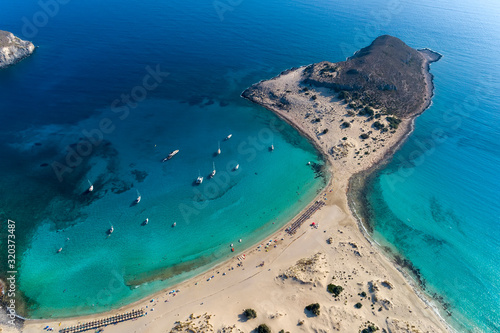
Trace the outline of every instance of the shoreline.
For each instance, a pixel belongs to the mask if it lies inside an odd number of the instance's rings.
[[[360,227],[358,218],[349,205],[349,195],[351,179],[361,171],[355,173],[350,170],[347,173],[351,175],[346,179],[341,177],[346,175],[346,172],[335,168],[335,162],[331,155],[311,133],[296,122],[283,115],[281,110],[253,101],[274,113],[279,117],[294,127],[301,135],[305,137],[311,142],[321,155],[325,162],[325,169],[328,170],[329,178],[327,183],[324,188],[320,191],[313,201],[308,204],[299,214],[280,228],[274,233],[260,242],[253,244],[240,253],[246,253],[245,265],[251,263],[266,262],[263,269],[257,269],[256,273],[243,272],[245,268],[236,271],[238,281],[230,284],[220,281],[219,275],[214,283],[218,288],[211,288],[210,280],[193,283],[211,274],[213,276],[233,265],[236,264],[235,259],[237,255],[223,262],[192,278],[168,288],[130,304],[102,313],[84,316],[59,319],[29,319],[26,324],[26,332],[34,331],[42,325],[56,326],[56,322],[65,322],[61,327],[66,327],[72,323],[85,321],[87,319],[93,319],[139,307],[144,308],[152,304],[159,307],[170,301],[174,304],[174,299],[163,294],[172,289],[180,289],[182,292],[175,301],[184,296],[184,288],[188,289],[186,298],[179,307],[171,309],[169,308],[165,311],[149,311],[155,318],[149,320],[150,316],[142,317],[135,322],[121,325],[133,325],[137,329],[154,332],[154,324],[157,320],[164,322],[169,320],[173,321],[173,318],[183,319],[180,314],[175,315],[174,312],[194,313],[190,307],[201,308],[206,301],[202,302],[199,307],[194,304],[201,300],[209,299],[211,303],[219,300],[219,304],[225,304],[225,299],[220,299],[227,295],[227,291],[232,288],[243,289],[244,284],[252,280],[265,276],[269,277],[267,269],[280,271],[292,263],[296,261],[295,259],[306,255],[302,253],[301,247],[296,244],[300,242],[311,245],[314,248],[324,248],[324,245],[320,246],[310,242],[317,242],[317,235],[313,235],[316,230],[303,225],[296,235],[290,236],[285,233],[286,227],[319,199],[325,199],[327,206],[314,214],[315,220],[320,220],[321,226],[328,221],[327,217],[335,216],[335,220],[338,221],[338,225],[331,225],[323,232],[326,233],[329,229],[329,236],[337,228],[342,227],[346,229],[341,232],[338,228],[340,235],[336,235],[335,238],[344,239],[353,239],[360,243],[359,236],[368,242],[369,249],[368,260],[375,260],[375,266],[380,265],[388,271],[391,281],[394,279],[399,282],[394,287],[404,288],[404,281],[401,285],[398,275],[392,274],[391,269],[396,269],[406,282],[407,277],[393,265],[391,260],[364,234]],[[395,141],[384,153],[381,157],[376,157],[372,163],[368,163],[370,168],[363,170],[366,172],[373,172],[386,163],[407,139],[414,129],[414,120],[419,115],[415,115],[411,120],[404,122],[404,126],[398,134]],[[438,317],[440,324],[436,323],[434,319],[422,309],[420,305],[416,304],[414,311],[421,313],[430,323],[434,323],[431,327],[439,327],[449,331],[450,327],[448,325],[439,314],[432,311],[432,313]],[[283,235],[284,240],[278,243],[278,250],[271,249],[268,254],[258,254],[260,248],[255,248],[259,243],[263,243],[269,238],[277,240]],[[124,326],[110,326],[105,330],[120,332]],[[416,290],[411,286],[411,291],[420,301],[425,302],[418,294]],[[339,241],[339,245],[334,252],[342,251],[344,241]],[[165,303],[159,303],[152,301],[147,301],[150,299],[165,299]],[[401,320],[406,317],[398,313],[396,322]],[[281,74],[285,75],[298,68],[285,71]],[[203,288],[201,294],[193,290]],[[426,109],[431,105],[431,94]],[[225,317],[224,314],[218,312],[217,316]],[[430,86],[430,92],[432,93],[434,87]],[[427,322],[423,322],[419,324],[426,326]],[[272,295],[274,291],[266,290]],[[229,269],[230,275],[232,275],[232,269]],[[213,307],[210,312],[216,311]],[[283,259],[284,255],[289,258]],[[188,312],[184,311],[187,306]],[[435,330],[431,328],[431,331],[436,332]],[[359,247],[364,248],[364,244]],[[369,251],[371,249],[375,249],[375,251]],[[281,256],[282,261],[278,261]],[[219,288],[221,290],[213,292]],[[411,298],[411,294],[406,295]],[[253,306],[257,307],[259,305],[255,304]],[[350,318],[350,314],[345,318]],[[405,300],[404,294],[402,300]],[[253,300],[254,303],[259,300]],[[289,250],[294,247],[293,251]],[[346,236],[342,236],[345,232]],[[225,325],[229,323],[221,323]]]

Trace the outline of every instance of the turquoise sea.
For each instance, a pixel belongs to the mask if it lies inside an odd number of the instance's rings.
[[[364,192],[375,240],[413,263],[430,294],[435,294],[452,315],[442,314],[459,331],[500,332],[499,296],[500,256],[499,152],[500,53],[500,4],[495,1],[407,1],[259,0],[157,1],[1,1],[0,5],[0,27],[39,46],[34,55],[13,67],[0,71],[0,214],[4,236],[7,218],[16,221],[18,283],[30,317],[65,316],[97,312],[127,303],[196,274],[232,255],[229,244],[234,243],[237,253],[273,232],[311,201],[326,182],[320,168],[324,163],[309,143],[271,113],[238,97],[252,83],[271,77],[288,68],[325,60],[341,61],[382,34],[395,35],[414,48],[429,47],[445,56],[431,67],[436,87],[432,106],[416,121],[416,130],[391,162],[373,177]],[[168,162],[159,162],[174,148],[181,152]],[[206,178],[201,186],[192,186],[199,173]],[[89,179],[94,185],[94,192],[85,195]],[[132,204],[139,190],[142,200],[137,206]],[[214,161],[218,173],[208,180]],[[1,237],[1,252],[6,253],[5,236]],[[1,272],[7,272],[6,261],[1,260]],[[112,224],[114,231],[110,238],[105,234]],[[220,140],[222,154],[214,157]],[[267,150],[271,143],[277,148],[272,153]],[[231,140],[222,141],[231,132]]]

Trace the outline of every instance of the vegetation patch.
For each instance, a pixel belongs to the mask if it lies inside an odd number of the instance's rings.
[[[343,288],[342,286],[338,286],[333,284],[329,284],[327,287],[327,291],[332,294],[333,294],[334,297],[338,297],[343,290]]]
[[[390,129],[397,129],[399,124],[401,123],[401,120],[397,118],[393,117],[386,117],[387,122],[388,121]]]
[[[243,314],[245,315],[247,319],[252,319],[257,317],[256,311],[250,308],[249,309],[245,309]]]
[[[271,329],[265,324],[262,324],[257,327],[257,332],[260,333],[271,333]]]
[[[312,312],[315,316],[319,316],[320,314],[320,305],[318,303],[314,303],[309,305],[305,307],[305,309]]]

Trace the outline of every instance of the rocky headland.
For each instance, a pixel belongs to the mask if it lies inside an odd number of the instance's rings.
[[[31,42],[22,40],[9,32],[0,30],[0,69],[10,66],[31,55],[35,51],[35,46]]]

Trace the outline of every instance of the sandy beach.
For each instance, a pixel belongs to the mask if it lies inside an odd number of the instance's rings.
[[[331,95],[328,90],[309,87],[306,92],[301,82],[304,67],[283,72],[276,78],[258,83],[260,93],[252,95],[251,100],[274,112],[310,139],[326,159],[326,171],[331,174],[330,182],[314,201],[322,201],[326,204],[317,210],[292,236],[285,231],[290,224],[285,225],[281,230],[222,264],[194,278],[135,303],[104,314],[76,318],[26,321],[22,332],[42,332],[45,326],[53,327],[54,331],[137,309],[144,309],[147,314],[140,318],[103,327],[104,332],[250,332],[261,324],[266,324],[274,332],[355,332],[375,326],[382,332],[446,332],[451,330],[403,275],[364,235],[348,206],[347,193],[350,177],[359,172],[369,170],[391,156],[412,130],[414,118],[403,118],[397,129],[381,132],[373,128],[374,119],[369,120],[363,116],[351,115],[351,110],[346,103]],[[427,95],[422,106],[422,112],[430,103],[432,92],[432,79],[427,65],[423,70],[427,84]],[[304,308],[311,303],[320,303],[320,316],[315,316]],[[328,283],[344,288],[337,298],[327,291]],[[256,310],[257,318],[247,320],[242,312],[249,308]],[[286,109],[277,105],[275,100],[288,101]],[[279,98],[269,99],[270,91]],[[362,139],[361,134],[367,134],[368,138]],[[11,332],[6,327],[1,332]],[[433,61],[431,54],[426,61]]]

